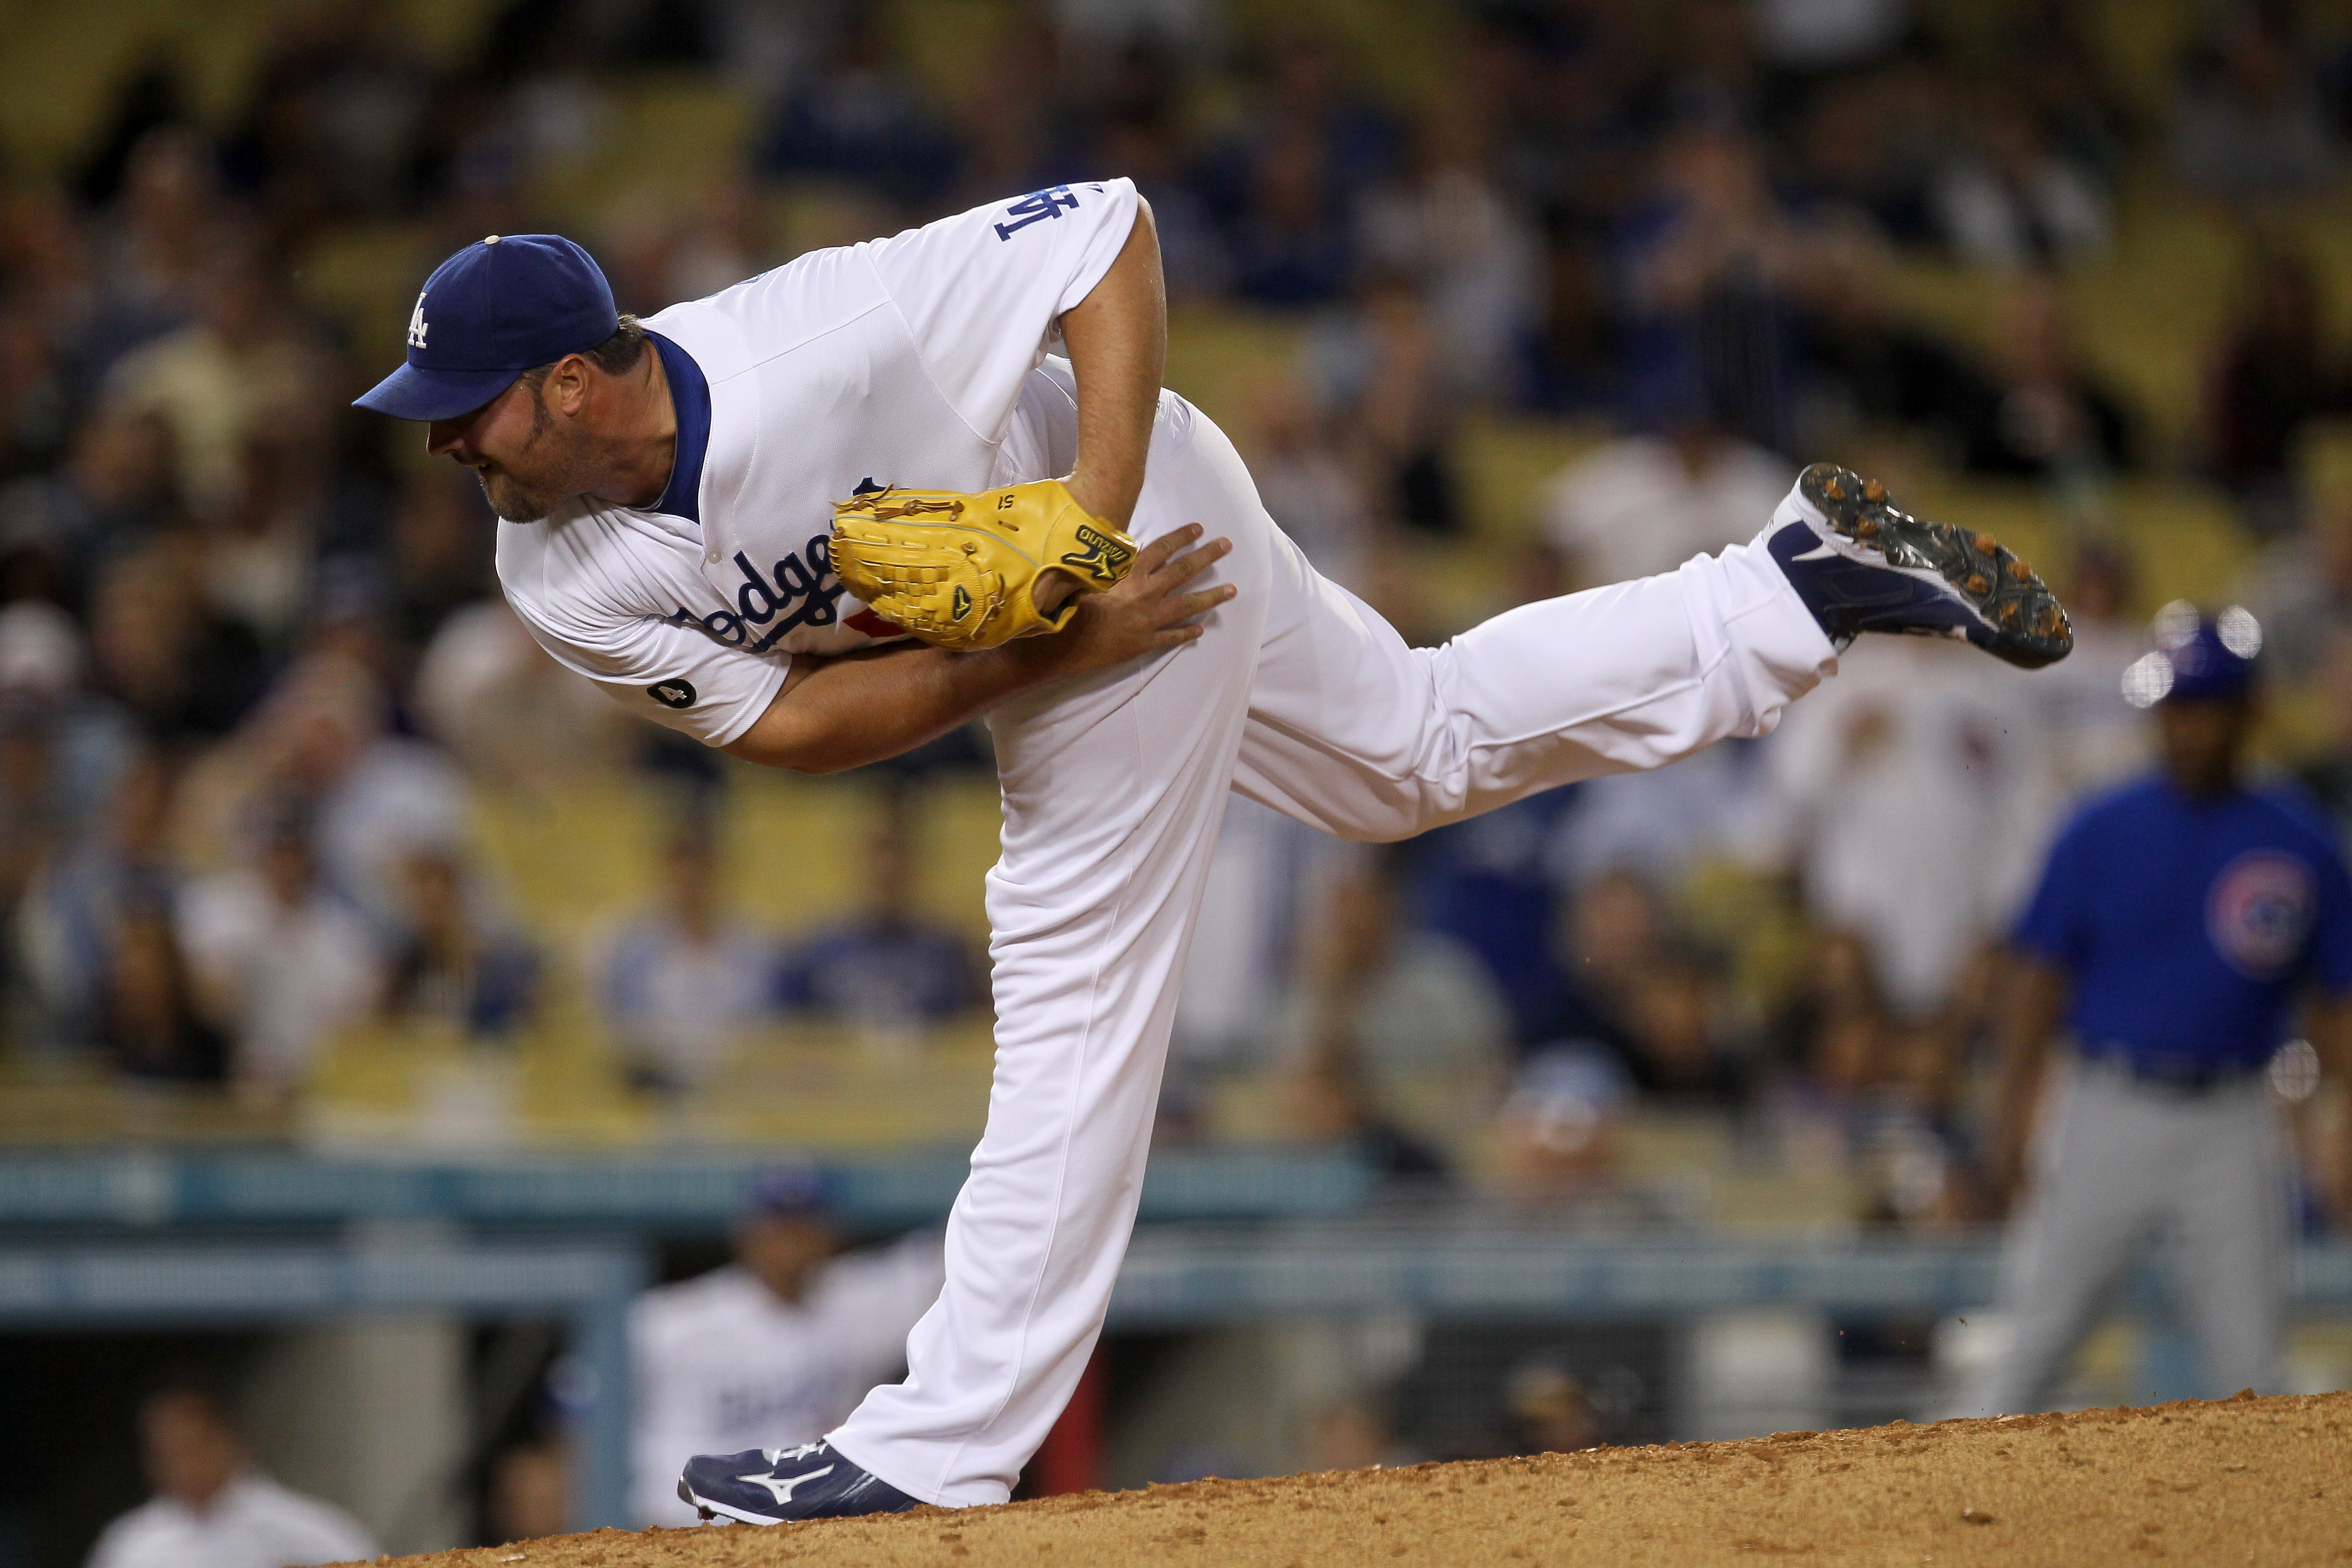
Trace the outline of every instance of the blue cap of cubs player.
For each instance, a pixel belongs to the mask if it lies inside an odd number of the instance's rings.
[[[2152,627],[2158,648],[2127,667],[2123,679],[2124,696],[2133,706],[2145,708],[2174,700],[2227,700],[2245,696],[2253,684],[2263,634],[2256,618],[2242,606],[2231,605],[2213,617],[2203,616],[2186,602],[2176,602],[2158,612]]]
[[[398,418],[425,422],[456,417],[488,404],[527,370],[596,347],[618,331],[618,317],[610,286],[595,261],[576,243],[554,235],[491,236],[460,250],[436,268],[420,293],[408,326],[406,362],[354,404]]]

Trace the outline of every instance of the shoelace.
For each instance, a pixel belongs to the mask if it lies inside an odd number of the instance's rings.
[[[791,1449],[770,1450],[762,1451],[771,1466],[781,1464],[788,1460],[799,1460],[811,1456],[824,1447],[824,1439],[820,1439]]]

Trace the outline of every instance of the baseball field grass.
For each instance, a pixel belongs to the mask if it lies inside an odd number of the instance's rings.
[[[1167,1564],[1178,1568],[1310,1568],[1322,1564],[1705,1568],[1796,1564],[2086,1568],[2160,1562],[2271,1568],[2352,1563],[2352,1394],[2157,1405],[1654,1447],[1241,1481],[1214,1479],[1125,1493],[1088,1493],[1000,1507],[755,1530],[738,1526],[634,1533],[612,1531],[398,1560],[414,1568],[751,1568],[792,1563],[863,1568]]]

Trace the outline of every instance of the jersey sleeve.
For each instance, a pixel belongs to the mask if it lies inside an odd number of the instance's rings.
[[[903,318],[930,379],[965,423],[986,440],[1002,439],[1027,374],[1041,363],[1059,317],[1086,298],[1116,260],[1134,224],[1139,198],[1130,179],[1055,186],[985,205],[864,247],[886,290]]]
[[[2012,931],[2012,944],[2026,952],[2070,971],[2079,971],[2088,955],[2087,868],[2082,864],[2084,852],[2083,826],[2078,818],[2053,845],[2032,899]]]
[[[740,621],[720,615],[716,628],[680,614],[667,620],[654,616],[618,617],[597,626],[552,628],[527,612],[521,617],[536,640],[557,662],[585,677],[631,711],[714,747],[728,745],[747,732],[783,688],[790,658],[781,653],[761,653],[728,641],[747,637]]]

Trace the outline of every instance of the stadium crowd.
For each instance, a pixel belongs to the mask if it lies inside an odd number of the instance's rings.
[[[2076,655],[2031,681],[1937,645],[1870,646],[1767,742],[1729,744],[1651,777],[1593,782],[1379,853],[1331,846],[1236,803],[1180,1029],[1164,1135],[1201,1136],[1223,1085],[1266,1081],[1292,1136],[1356,1139],[1401,1177],[1463,1177],[1482,1139],[1500,1148],[1489,1173],[1527,1203],[1579,1203],[1608,1192],[1617,1130],[1636,1111],[1722,1117],[1762,1156],[1872,1172],[1874,1218],[1921,1226],[1990,1217],[1972,1142],[1998,944],[2065,803],[2144,763],[2147,738],[2117,680],[2144,646],[2130,524],[2070,500],[2137,472],[2225,492],[2259,555],[2241,595],[2268,628],[2270,679],[2311,717],[2273,750],[2352,817],[2352,518],[2310,493],[2295,435],[2352,403],[2319,267],[2288,245],[2252,244],[2190,443],[2170,442],[2084,358],[2056,279],[2108,250],[2126,181],[2248,212],[2336,190],[2352,99],[2352,62],[2278,5],[2217,9],[2158,124],[2116,85],[2076,5],[2034,0],[1964,48],[1893,0],[1848,5],[1494,0],[1447,14],[1454,89],[1415,97],[1347,31],[1184,0],[1010,8],[969,76],[1004,89],[941,94],[882,9],[782,0],[512,0],[458,64],[430,62],[370,3],[289,9],[234,113],[205,117],[167,57],[133,73],[69,179],[13,179],[0,214],[0,956],[14,1059],[294,1098],[340,1031],[385,1017],[494,1043],[526,1030],[557,983],[592,994],[624,1072],[650,1096],[709,1083],[741,1032],[796,1016],[916,1029],[983,1003],[967,942],[890,900],[783,949],[719,892],[711,833],[736,773],[625,720],[539,653],[493,591],[494,521],[467,473],[423,464],[414,437],[345,406],[381,370],[357,345],[383,340],[304,292],[302,268],[339,237],[403,225],[432,245],[551,226],[537,196],[609,135],[617,93],[651,72],[726,81],[755,127],[714,198],[625,214],[587,233],[625,309],[648,311],[831,244],[1055,183],[1132,174],[1154,205],[1178,310],[1276,322],[1298,348],[1230,410],[1271,510],[1327,571],[1426,640],[1448,631],[1422,579],[1475,533],[1461,436],[1475,418],[1560,421],[1596,438],[1549,483],[1487,593],[1495,603],[1623,579],[1753,534],[1806,458],[1892,433],[1920,465],[2043,489],[2083,521],[2056,574],[2078,618]],[[516,916],[468,835],[468,799],[584,767],[645,771],[681,803],[660,849],[660,896],[591,953],[559,952]],[[1925,258],[2000,279],[2000,353],[1964,343],[1899,303],[1891,269]],[[2305,1113],[2310,1224],[2341,1224],[2352,1178],[2345,1107],[2324,1097]],[[875,889],[922,826],[927,770],[878,772]]]

